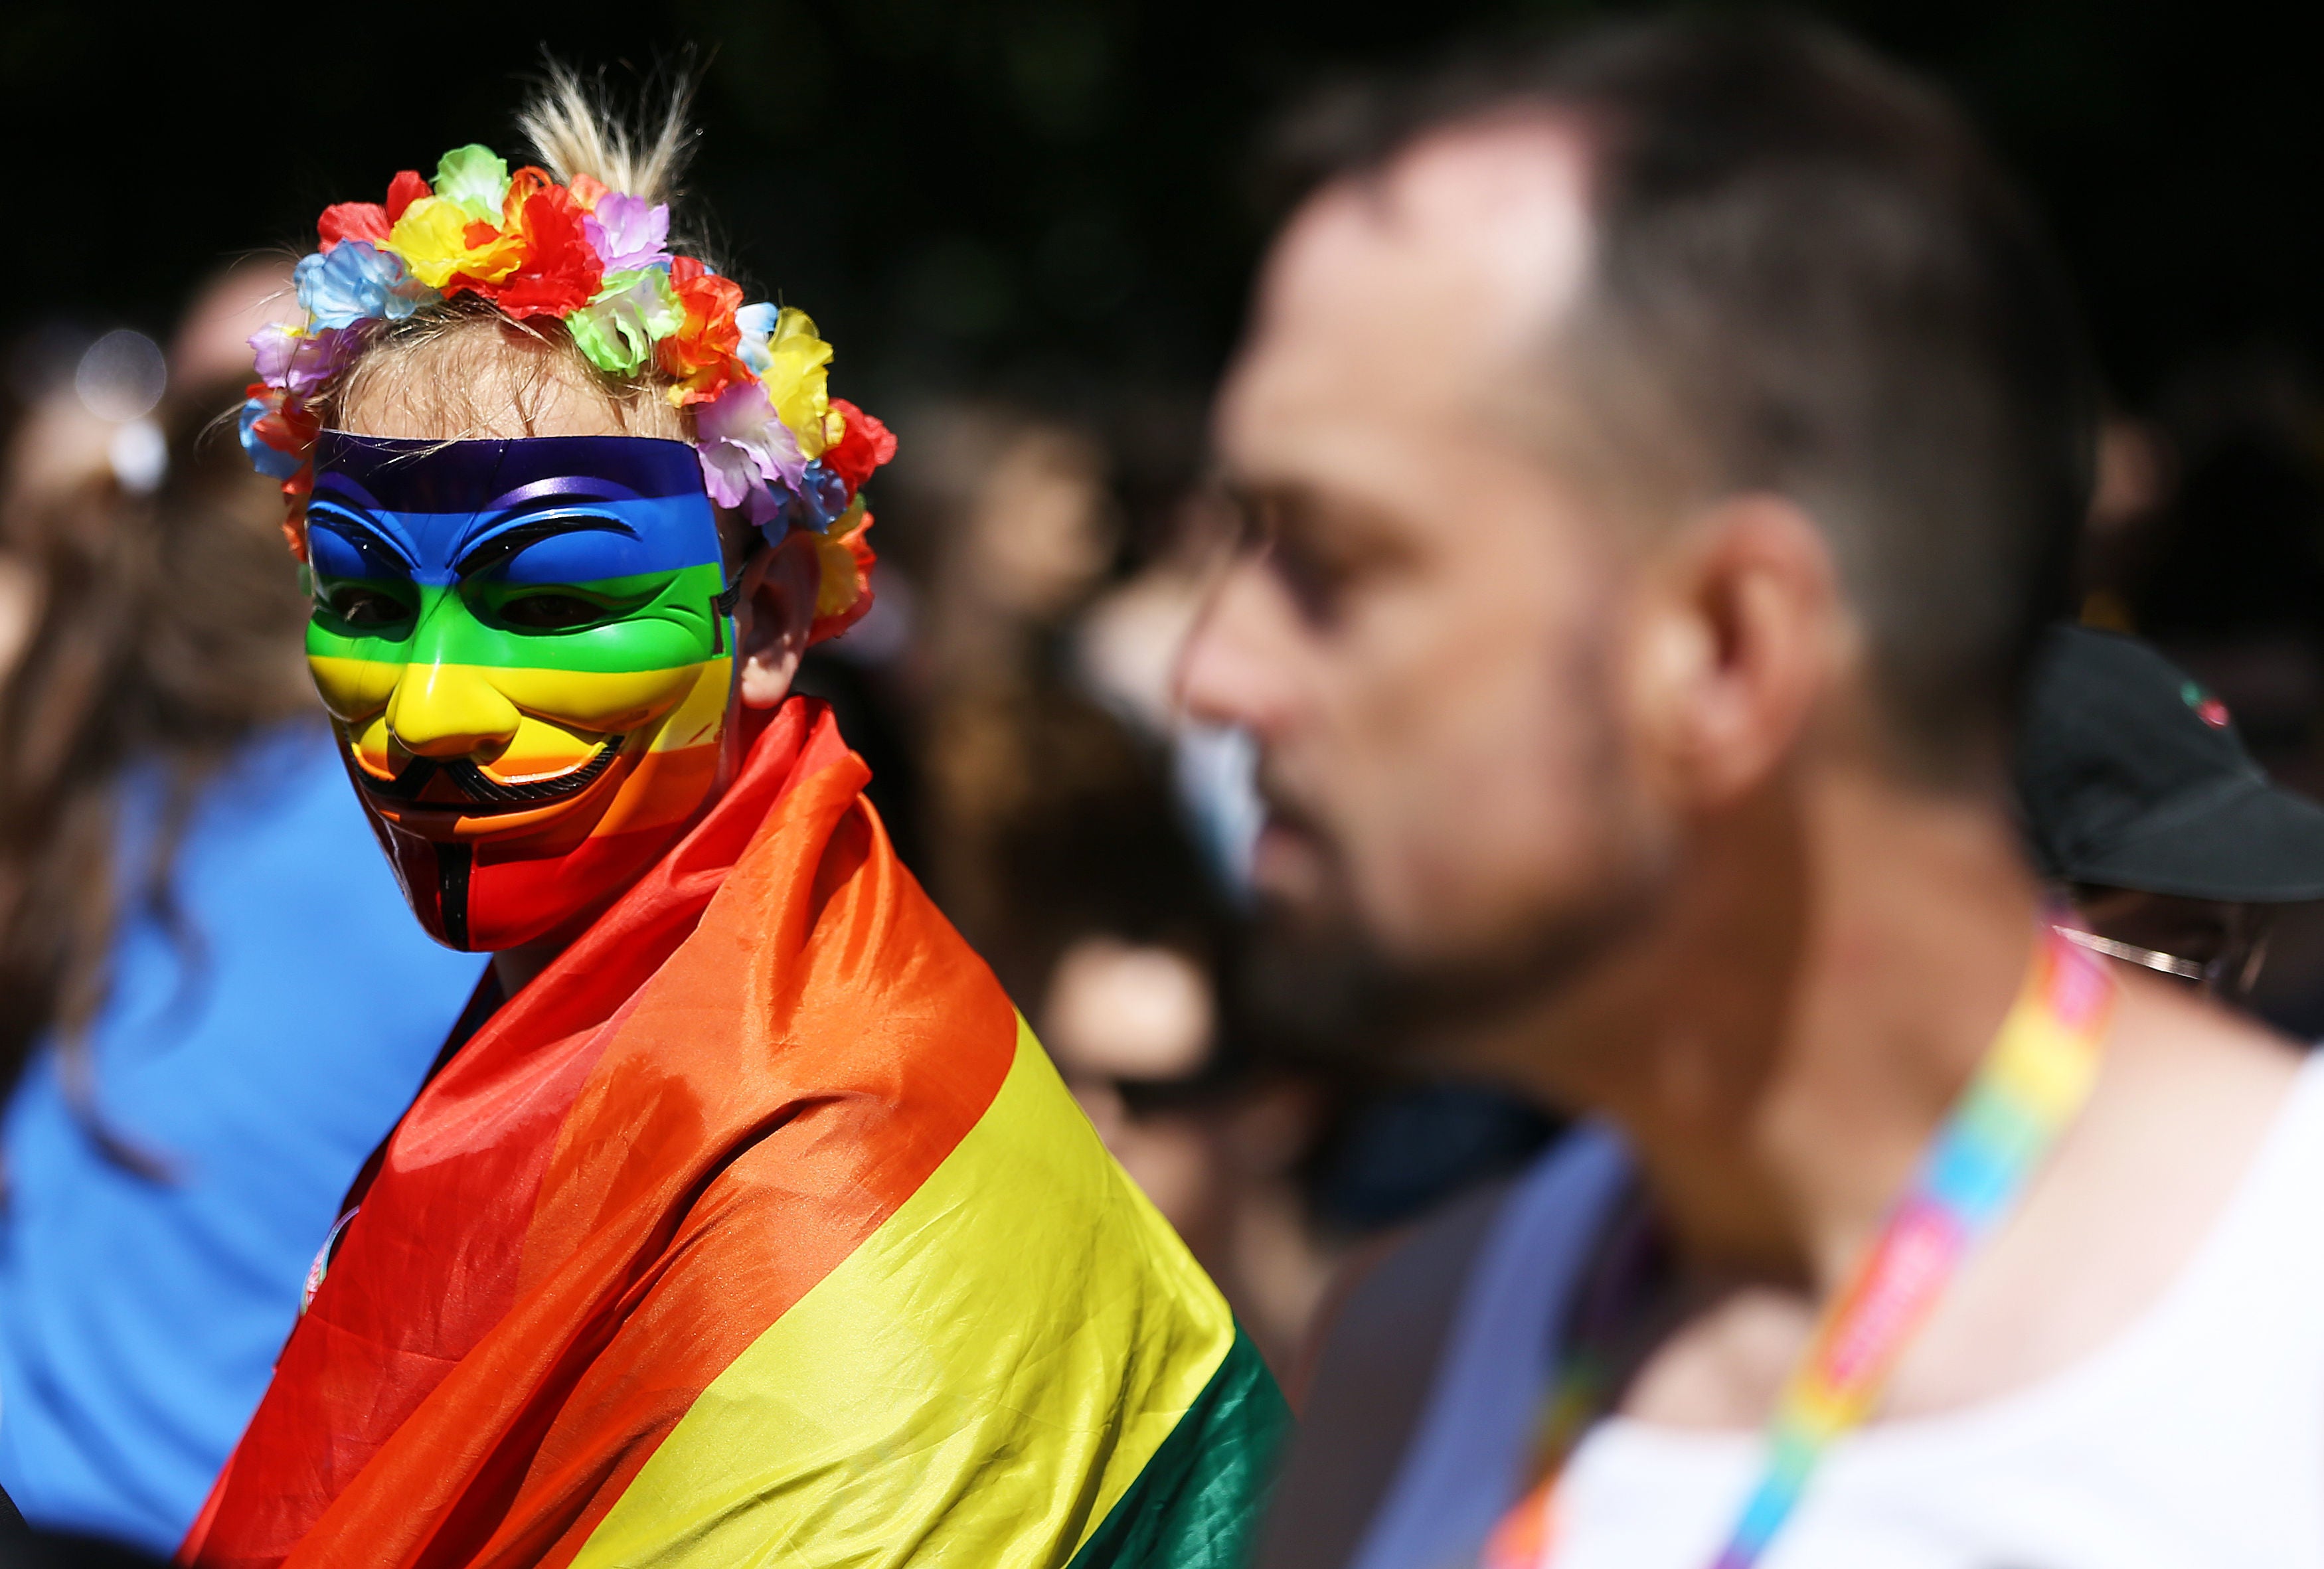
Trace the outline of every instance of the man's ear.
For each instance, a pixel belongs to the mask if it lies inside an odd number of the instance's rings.
[[[751,707],[770,708],[784,701],[806,651],[819,587],[820,568],[815,540],[804,531],[794,530],[771,547],[755,550],[742,574],[735,613],[736,654],[740,660],[739,690],[742,703]]]
[[[1649,589],[1643,657],[1633,669],[1642,688],[1635,693],[1652,737],[1655,766],[1681,797],[1711,806],[1754,790],[1793,752],[1845,659],[1849,626],[1830,546],[1821,531],[1796,504],[1780,496],[1753,494],[1722,501],[1674,538]]]

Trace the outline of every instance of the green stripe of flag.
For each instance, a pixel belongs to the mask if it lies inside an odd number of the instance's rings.
[[[1277,1455],[1290,1426],[1290,1415],[1272,1376],[1239,1325],[1233,1345],[1201,1395],[1069,1564],[1067,1569],[1243,1569],[1255,1545]]]

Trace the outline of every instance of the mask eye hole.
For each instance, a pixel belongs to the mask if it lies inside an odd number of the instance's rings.
[[[499,619],[511,627],[530,631],[565,631],[590,625],[606,618],[605,607],[576,595],[553,592],[523,595],[505,602],[498,608]]]
[[[369,630],[388,627],[409,621],[411,608],[393,595],[364,585],[349,583],[333,586],[322,595],[325,610],[347,626]]]

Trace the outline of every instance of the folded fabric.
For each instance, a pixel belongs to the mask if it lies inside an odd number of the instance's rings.
[[[252,1425],[180,1556],[199,1565],[862,1564],[1237,1564],[1285,1418],[1279,1396],[1213,1287],[1104,1150],[997,983],[897,861],[827,709],[795,697],[761,728],[726,795],[660,863],[456,1055],[392,1134]]]

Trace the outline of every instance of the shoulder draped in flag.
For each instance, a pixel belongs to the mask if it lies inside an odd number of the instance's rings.
[[[1108,1155],[998,984],[897,861],[862,788],[869,777],[821,706],[795,697],[755,737],[733,788],[669,856],[451,1058],[392,1134],[255,1417],[180,1556],[209,1569],[788,1564],[1235,1565],[1240,1562],[1284,1416],[1280,1397],[1213,1285]]]

